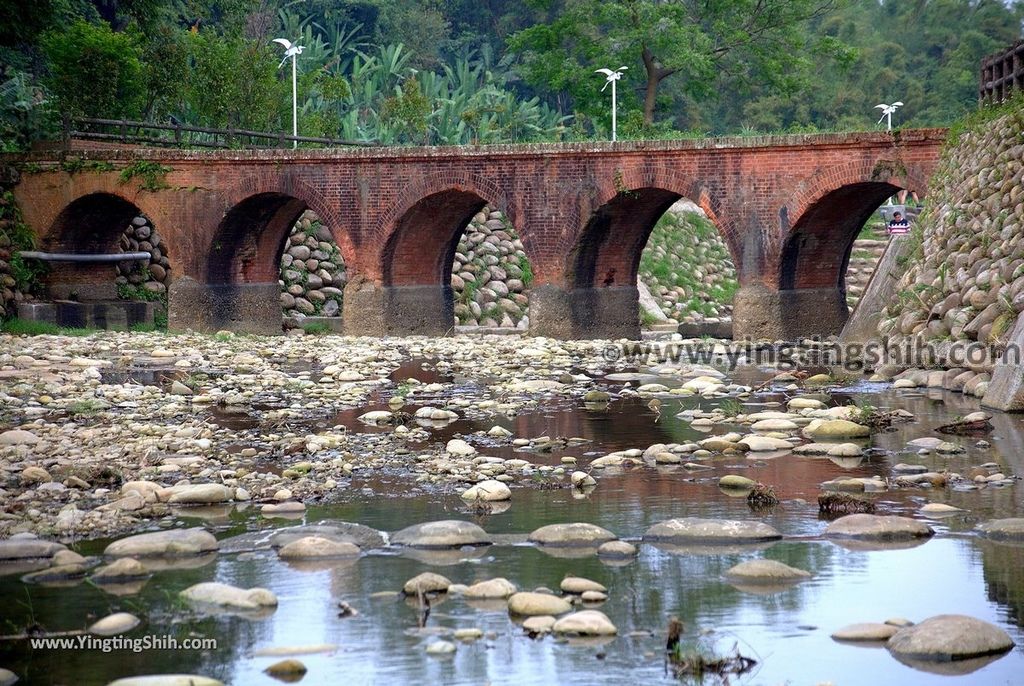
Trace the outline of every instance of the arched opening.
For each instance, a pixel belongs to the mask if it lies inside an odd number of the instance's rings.
[[[164,325],[166,321],[168,290],[172,282],[171,265],[168,249],[152,220],[134,204],[116,195],[108,193],[94,193],[82,197],[69,204],[58,216],[43,247],[46,252],[68,254],[76,257],[50,261],[46,284],[48,297],[61,301],[56,314],[60,324],[106,328],[148,324]],[[123,253],[148,253],[148,257],[129,260],[109,259],[109,256]],[[141,304],[151,302],[154,306],[127,306],[125,302]]]
[[[463,229],[488,202],[472,191],[451,189],[429,195],[415,203],[399,220],[384,249],[384,286],[446,285],[450,283],[454,256]]]
[[[399,335],[446,335],[457,327],[497,327],[525,329],[529,325],[527,291],[531,285],[533,272],[511,217],[490,198],[464,185],[429,193],[404,206],[391,226],[381,256],[382,288],[354,282],[346,292],[346,315],[353,324],[352,329]]]
[[[225,214],[215,236],[208,265],[206,298],[209,303],[205,328],[223,328],[270,334],[281,333],[284,327],[339,331],[343,283],[336,278],[343,268],[339,250],[330,229],[303,199],[281,192],[266,192],[253,195],[236,204]]]
[[[837,289],[845,296],[845,277],[854,240],[877,209],[901,188],[885,182],[862,182],[845,185],[824,195],[807,209],[788,233],[780,259],[779,286],[780,290],[821,289]]]
[[[705,211],[690,200],[684,198],[675,202],[656,223],[642,251],[637,285],[640,292],[640,315],[642,328],[654,328],[658,325],[669,327],[686,323],[688,331],[718,335],[725,331],[725,322],[731,321],[732,301],[738,286],[734,261],[727,245]]]
[[[641,327],[673,329],[680,321],[698,322],[711,315],[726,315],[735,289],[735,275],[730,254],[713,219],[679,191],[656,185],[620,191],[592,213],[569,255],[567,263],[568,315],[574,323],[573,331],[557,333],[583,338],[638,338]],[[704,299],[717,297],[726,302],[721,308],[708,304]],[[712,292],[707,286],[713,272],[715,283],[724,282]],[[713,255],[714,267],[707,267]]]
[[[207,281],[211,284],[230,285],[245,285],[273,283],[276,289],[278,279],[279,259],[289,231],[308,206],[304,201],[286,194],[270,192],[254,195],[238,203],[227,212],[218,229],[208,265]]]
[[[572,285],[577,288],[635,287],[641,254],[650,234],[659,218],[681,197],[678,193],[659,188],[643,188],[618,193],[614,198],[594,212],[584,229],[570,257],[570,276]]]
[[[423,196],[401,210],[393,224],[384,226],[387,236],[380,254],[381,285],[355,282],[347,289],[345,302],[346,322],[351,331],[376,335],[447,335],[455,329],[454,294],[451,283],[453,263],[460,237],[471,220],[486,204],[487,200],[474,191],[463,188],[450,188]]]

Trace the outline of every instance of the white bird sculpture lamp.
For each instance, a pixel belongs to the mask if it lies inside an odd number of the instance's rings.
[[[284,56],[279,66],[280,69],[287,61],[290,56],[292,63],[292,82],[293,110],[293,137],[297,139],[297,71],[296,62],[297,56],[303,52],[304,46],[294,44],[289,40],[281,38],[277,38],[272,41],[279,44],[285,48]],[[293,140],[293,148],[297,148],[297,140]]]
[[[876,124],[880,124],[883,120],[887,120],[887,130],[891,130],[892,126],[892,116],[899,107],[903,106],[904,102],[897,101],[891,104],[880,104],[875,106],[876,109],[882,110],[882,115]]]
[[[616,82],[621,79],[623,72],[629,68],[625,66],[621,66],[618,70],[613,70],[606,68],[597,69],[594,73],[599,73],[605,75],[606,79],[605,85],[601,88],[602,93],[610,84],[612,88],[612,134],[611,138],[612,142],[616,141],[617,131],[617,123]]]

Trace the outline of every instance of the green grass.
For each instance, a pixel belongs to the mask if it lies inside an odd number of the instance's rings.
[[[0,332],[12,335],[24,335],[28,336],[43,335],[86,336],[96,333],[99,329],[85,328],[75,328],[61,327],[53,323],[19,319],[15,318],[0,323]]]
[[[680,302],[682,309],[674,311],[670,316],[678,317],[693,314],[710,316],[722,306],[731,304],[738,286],[734,275],[726,275],[724,279],[714,284],[709,284],[706,278],[697,279],[694,272],[705,263],[720,263],[731,264],[731,255],[719,236],[717,228],[707,219],[695,213],[679,214],[667,213],[661,217],[653,230],[641,258],[640,270],[652,291],[659,285],[671,289],[679,287],[694,295]],[[672,257],[673,252],[681,254],[688,250],[695,252],[702,251],[703,257],[697,258],[702,264],[690,264]]]
[[[863,226],[857,237],[858,239],[879,240],[884,240],[887,236],[884,223],[872,219]]]
[[[659,321],[654,315],[645,310],[641,309],[639,313],[640,322],[642,328],[650,328],[651,326]]]
[[[301,327],[306,334],[311,335],[322,335],[331,333],[332,331],[331,327],[326,324],[319,322],[313,322],[306,324],[302,324]]]
[[[528,289],[533,282],[534,276],[530,263],[526,255],[521,255],[518,265],[522,274],[521,279],[524,289]],[[507,225],[510,230],[512,225]]]
[[[102,329],[92,328],[62,327],[54,323],[14,318],[0,323],[0,333],[11,335],[35,336],[44,335],[81,337],[88,336],[103,331]],[[109,330],[122,332],[129,331],[133,333],[155,333],[163,330],[158,323],[137,323],[128,328],[114,327]]]
[[[66,407],[69,414],[77,416],[88,416],[96,414],[108,407],[105,403],[96,399],[89,398],[73,402]]]

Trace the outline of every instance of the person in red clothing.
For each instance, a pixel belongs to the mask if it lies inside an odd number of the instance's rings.
[[[887,235],[902,235],[910,233],[910,226],[908,221],[903,216],[899,211],[893,213],[893,217],[887,226]]]

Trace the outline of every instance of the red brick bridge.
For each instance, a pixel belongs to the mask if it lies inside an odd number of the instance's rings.
[[[451,267],[460,232],[484,204],[503,210],[520,234],[535,277],[530,296],[530,333],[565,338],[639,337],[637,279],[640,254],[657,219],[680,197],[700,204],[718,228],[732,254],[741,287],[734,302],[735,335],[775,338],[837,333],[847,318],[844,277],[855,234],[879,205],[902,188],[924,195],[946,132],[931,130],[616,143],[575,143],[446,148],[379,148],[308,150],[189,151],[158,149],[85,150],[72,153],[85,161],[69,174],[58,153],[37,152],[23,158],[15,195],[42,248],[53,252],[116,252],[122,228],[139,212],[151,218],[174,260],[168,323],[173,330],[281,332],[278,264],[289,229],[304,210],[313,209],[336,238],[351,277],[344,293],[344,331],[356,335],[443,334],[453,329]],[[112,282],[108,268],[61,264],[48,276],[53,293],[100,294],[102,282]],[[120,169],[141,159],[168,167],[161,189],[146,190],[138,177],[123,183]]]

